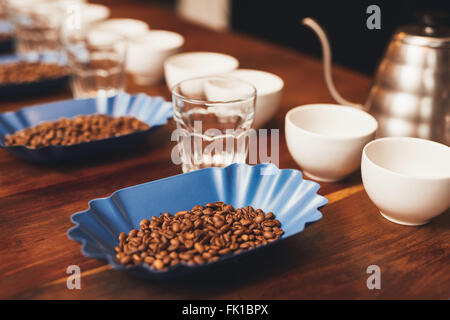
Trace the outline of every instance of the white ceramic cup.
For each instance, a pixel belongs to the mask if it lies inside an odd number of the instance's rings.
[[[148,24],[140,20],[124,18],[112,18],[114,19],[109,19],[98,22],[92,25],[90,29],[100,30],[102,31],[111,32],[121,36],[128,40],[137,37],[145,35],[149,29]]]
[[[142,85],[149,85],[157,83],[162,80],[164,72],[163,68],[164,62],[167,58],[177,53],[181,48],[184,42],[184,38],[180,34],[173,32],[161,30],[150,30],[141,36],[133,38],[128,41],[128,46],[126,68],[128,72],[132,74],[137,84]]]
[[[47,4],[56,3],[62,1],[66,1],[64,0],[7,0],[6,3],[8,7],[13,9],[29,7],[36,7],[41,4]],[[86,0],[71,0],[72,2],[81,4],[86,2]]]
[[[450,204],[450,147],[425,139],[402,137],[389,137],[375,140],[366,145],[363,151],[361,169],[363,183],[368,195],[378,208],[383,216],[393,222],[405,225],[423,225],[449,208]]]
[[[255,111],[254,127],[259,128],[270,120],[275,115],[280,103],[281,94],[284,86],[283,80],[275,74],[263,71],[250,69],[238,69],[228,73],[229,75],[251,83],[257,88],[257,95]]]
[[[288,148],[291,155],[306,175],[318,181],[331,182],[342,179],[360,167],[362,150],[367,143],[374,139],[377,126],[377,121],[370,114],[353,107],[329,104],[314,104],[292,108],[285,117],[285,130]]]
[[[109,17],[110,13],[110,9],[105,5],[86,3],[81,0],[59,0],[49,1],[47,0],[42,6],[52,6],[57,8],[60,10],[61,16],[64,19],[63,24],[66,23],[65,27],[73,28],[75,23],[80,22],[80,27],[84,27],[92,23],[96,22],[101,21]]]
[[[98,4],[94,4],[88,3],[80,5],[81,24],[88,24],[97,22],[108,18],[110,14],[110,9],[106,6]]]
[[[212,52],[189,52],[175,55],[172,56],[167,59],[164,64],[164,72],[167,85],[169,89],[173,88],[177,83],[187,79],[210,75],[220,74],[229,72],[237,68],[239,64],[238,60],[231,56],[224,54]]]

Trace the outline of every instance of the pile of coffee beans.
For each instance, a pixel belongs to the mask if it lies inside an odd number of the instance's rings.
[[[63,66],[58,64],[34,62],[25,62],[21,61],[21,62],[12,63],[8,63],[0,65],[0,85],[22,83],[39,81],[45,79],[49,79],[62,77],[67,75],[70,73],[70,69],[66,66]]]
[[[55,121],[45,122],[33,127],[28,128],[18,131],[11,135],[6,135],[5,145],[9,146],[24,145],[33,149],[40,148],[52,145],[60,145],[65,146],[123,135],[146,130],[150,128],[147,124],[134,117],[113,117],[106,115],[96,114],[94,115],[88,115],[78,116],[70,119],[64,118]]]
[[[229,205],[219,201],[214,203],[209,203],[204,206],[196,205],[189,211],[181,211],[172,215],[167,212],[158,216],[153,216],[151,220],[145,219],[140,222],[140,230],[133,229],[127,234],[123,232],[119,235],[119,245],[115,247],[117,261],[124,265],[134,265],[142,263],[148,264],[157,270],[165,270],[178,264],[197,265],[216,261],[219,257],[230,254],[235,254],[261,246],[278,239],[285,233],[281,228],[281,224],[271,212],[265,214],[260,208],[255,210],[252,206],[236,209]]]

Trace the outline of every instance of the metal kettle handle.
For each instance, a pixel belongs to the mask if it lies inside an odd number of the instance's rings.
[[[308,17],[302,20],[302,24],[303,24],[309,27],[315,32],[319,39],[321,43],[323,56],[324,76],[326,84],[332,96],[339,104],[344,105],[350,106],[362,109],[365,109],[363,105],[354,103],[347,100],[342,97],[336,89],[332,77],[331,64],[332,58],[330,46],[328,39],[325,32],[321,26],[313,19]]]

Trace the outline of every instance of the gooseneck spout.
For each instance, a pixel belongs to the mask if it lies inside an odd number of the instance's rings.
[[[313,19],[308,17],[302,20],[302,24],[303,24],[309,27],[315,32],[319,39],[321,43],[322,48],[324,71],[324,76],[326,84],[333,98],[340,104],[359,108],[364,109],[364,105],[354,103],[347,100],[342,97],[336,89],[332,77],[332,73],[331,68],[332,58],[330,46],[328,39],[325,32],[321,26]]]

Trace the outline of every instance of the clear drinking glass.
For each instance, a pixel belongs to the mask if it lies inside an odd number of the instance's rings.
[[[26,1],[10,2],[9,10],[9,14],[14,27],[16,40],[15,44],[17,53],[23,53],[33,51],[41,52],[46,51],[61,51],[60,29],[62,21],[60,11],[55,7],[48,5],[46,1],[38,0],[36,2]]]
[[[174,117],[177,127],[176,134],[171,136],[178,141],[179,159],[171,160],[181,160],[183,172],[187,172],[207,167],[223,167],[233,163],[245,163],[248,152],[248,134],[251,128],[254,118],[256,90],[253,85],[245,81],[230,77],[222,76],[208,76],[181,81],[172,90],[172,101],[174,109]]]
[[[126,42],[124,38],[118,35],[109,32],[101,31],[73,31],[64,33],[63,40],[64,46],[67,56],[68,64],[72,72],[72,78],[71,85],[74,98],[106,97],[112,96],[124,91],[125,87],[125,70],[126,48]]]

